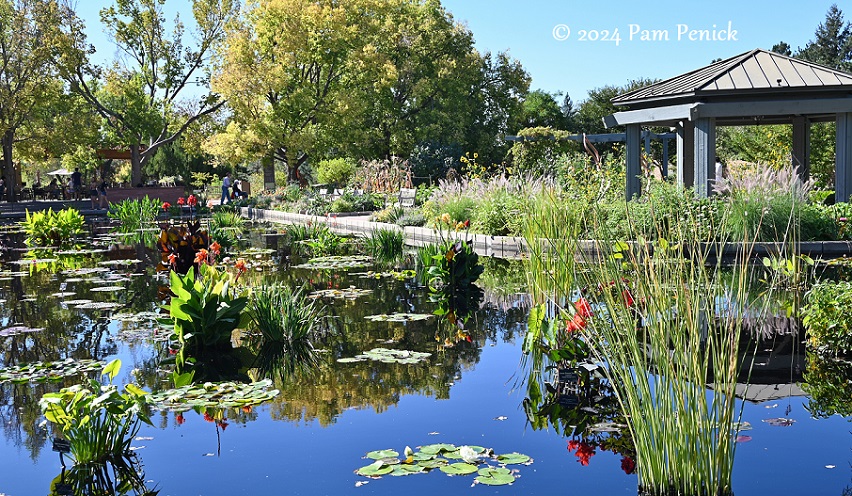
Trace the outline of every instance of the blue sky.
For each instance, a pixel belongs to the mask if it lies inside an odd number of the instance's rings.
[[[532,89],[568,93],[576,104],[586,98],[588,90],[606,85],[623,85],[633,78],[668,78],[708,64],[715,58],[725,58],[756,48],[770,49],[778,41],[786,41],[795,50],[810,41],[832,3],[836,3],[844,12],[846,20],[852,19],[852,1],[810,0],[726,0],[700,1],[572,0],[442,0],[444,7],[470,28],[480,51],[509,51],[510,55],[521,62],[532,77]],[[111,2],[105,0],[86,0],[78,3],[78,14],[86,20],[90,39],[101,56],[111,57],[116,51],[105,37],[99,23],[98,10]],[[189,0],[167,0],[167,13],[181,10],[184,21],[189,19]],[[605,30],[612,40],[617,29],[620,41],[603,41]],[[698,39],[707,30],[719,40]],[[648,37],[657,40],[642,41],[645,30]]]

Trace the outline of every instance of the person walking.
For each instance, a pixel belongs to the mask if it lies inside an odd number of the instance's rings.
[[[223,179],[222,186],[222,194],[220,202],[221,205],[228,203],[230,197],[231,191],[231,174],[232,173],[228,172]]]

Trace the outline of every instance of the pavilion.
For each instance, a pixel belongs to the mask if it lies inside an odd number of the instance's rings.
[[[848,201],[852,192],[852,75],[816,64],[760,49],[756,49],[616,97],[612,101],[615,105],[630,108],[603,118],[606,127],[625,126],[627,165],[626,198],[630,200],[641,192],[641,126],[668,126],[677,129],[677,183],[686,187],[694,187],[697,196],[706,197],[712,193],[712,182],[715,178],[715,148],[716,126],[776,124],[793,124],[792,160],[804,178],[808,177],[810,168],[809,147],[810,123],[836,121],[835,191],[837,201]]]

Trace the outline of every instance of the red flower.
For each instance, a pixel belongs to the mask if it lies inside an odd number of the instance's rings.
[[[219,255],[221,247],[219,243],[215,241],[210,245],[210,251],[215,255]]]
[[[207,249],[201,248],[196,254],[196,256],[194,262],[198,264],[206,264],[208,260],[208,256],[209,254]]]
[[[235,267],[239,274],[241,274],[247,271],[247,267],[245,261],[241,259],[242,260],[238,260],[235,264]]]
[[[470,220],[468,219],[464,221],[464,226],[465,228],[469,228],[470,226]]]
[[[626,456],[621,459],[621,468],[627,475],[635,473],[635,466],[636,468],[635,461],[631,458]]]
[[[162,209],[165,211],[167,211],[171,208],[171,204],[168,202],[164,202],[162,205]]]
[[[187,199],[187,205],[193,207],[197,205],[197,197],[196,199],[195,195],[190,195]]]
[[[583,466],[588,466],[591,457],[595,455],[595,451],[593,447],[587,443],[581,442],[578,447],[576,453],[577,458],[579,463]]]
[[[622,297],[625,304],[628,308],[632,307],[634,304],[634,300],[631,293],[628,289],[625,289],[622,293]]]
[[[207,412],[205,412],[203,416],[204,420],[208,422],[213,422],[214,420],[214,418]]]
[[[593,316],[591,307],[587,299],[581,297],[575,304],[576,314],[585,319]]]
[[[252,406],[248,405],[249,406],[244,406],[242,407],[242,411],[245,413],[251,413],[252,411]]]
[[[567,322],[566,331],[570,333],[570,332],[579,331],[586,327],[586,322],[579,313],[575,314],[572,320]]]
[[[175,265],[177,259],[177,255],[173,253],[171,253],[168,257],[169,264],[171,265]]]
[[[183,197],[179,197],[177,201],[177,204],[181,206],[183,206],[185,203],[185,199]]]
[[[221,421],[217,423],[222,430],[224,432],[226,428],[227,428],[229,424],[228,423],[224,421]]]
[[[177,414],[175,418],[175,421],[177,425],[181,425],[185,423],[185,419],[183,415],[181,414]]]
[[[572,451],[576,450],[579,446],[580,444],[578,441],[574,440],[569,440],[567,443],[567,447],[568,451]]]

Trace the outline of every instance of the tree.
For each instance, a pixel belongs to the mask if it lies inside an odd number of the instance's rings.
[[[52,47],[47,33],[57,22],[55,15],[57,8],[56,3],[40,0],[0,0],[0,85],[0,139],[3,156],[3,174],[7,179],[7,200],[15,201],[18,175],[14,165],[13,152],[17,132],[29,120],[55,87],[51,86],[53,75],[50,65]]]
[[[588,98],[581,103],[575,115],[575,121],[576,131],[588,134],[623,131],[623,128],[606,129],[602,121],[603,118],[621,110],[613,104],[611,100],[620,95],[654,83],[654,80],[646,79],[630,80],[625,86],[608,85],[590,90]]]
[[[110,67],[106,68],[89,63],[89,56],[95,49],[87,44],[82,22],[69,7],[65,9],[66,20],[61,34],[65,47],[57,60],[62,76],[79,95],[92,105],[103,119],[113,144],[130,147],[132,168],[131,180],[134,185],[142,182],[142,167],[163,146],[173,142],[197,119],[217,110],[225,101],[212,92],[192,100],[180,99],[188,85],[206,83],[205,67],[213,48],[223,38],[226,23],[236,15],[237,5],[236,0],[193,0],[192,10],[195,21],[195,46],[184,45],[185,27],[179,17],[174,20],[172,33],[167,35],[167,24],[163,12],[164,0],[116,0],[114,5],[101,11],[101,21],[123,55]]]
[[[212,139],[208,146],[214,154],[231,159],[263,155],[265,184],[274,183],[274,160],[285,163],[289,181],[300,180],[299,170],[314,150],[323,148],[334,136],[342,136],[342,129],[352,128],[353,115],[360,115],[363,99],[359,98],[366,83],[383,84],[386,67],[379,63],[373,35],[380,18],[375,1],[287,0],[262,0],[254,4],[244,20],[229,26],[225,43],[218,57],[212,83],[214,88],[228,99],[232,118],[225,131]],[[235,151],[230,147],[235,143],[241,144]]]
[[[772,52],[787,56],[792,56],[792,50],[789,44],[785,42],[781,41],[773,46],[771,49]]]
[[[852,27],[849,22],[844,22],[843,13],[834,3],[827,12],[825,22],[820,24],[815,33],[815,39],[807,43],[805,47],[796,54],[797,58],[820,64],[838,70],[848,71],[852,70]]]
[[[557,95],[553,95],[541,90],[535,90],[525,95],[522,105],[522,110],[518,123],[521,128],[548,127],[554,129],[565,129],[566,120],[562,109],[555,99]]]

